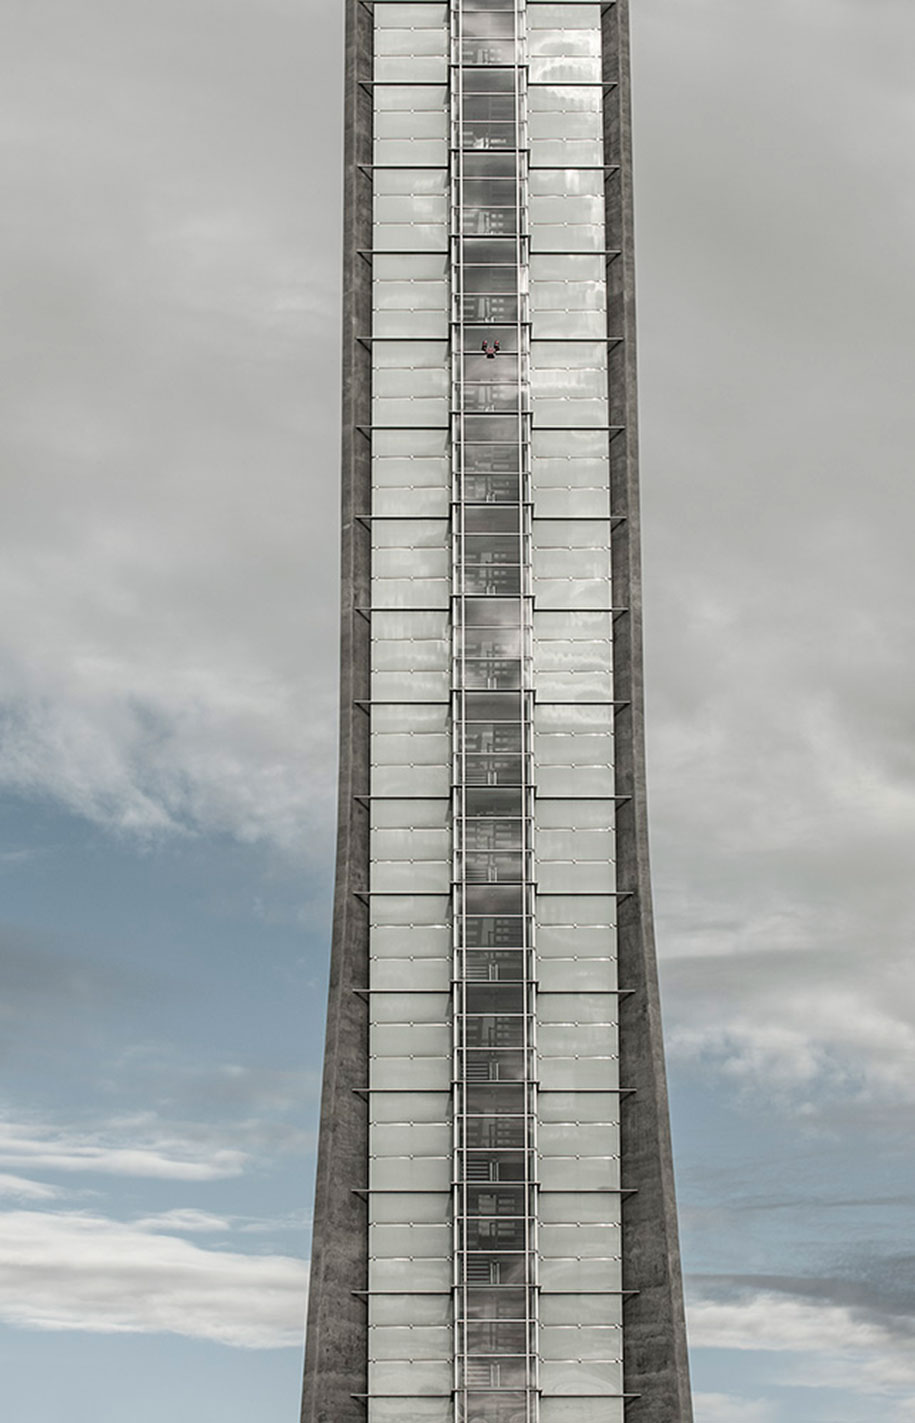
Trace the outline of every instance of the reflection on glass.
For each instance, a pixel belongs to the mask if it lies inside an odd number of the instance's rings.
[[[522,947],[525,942],[525,921],[521,918],[512,918],[504,916],[482,916],[478,917],[467,917],[464,922],[465,945],[472,948],[489,947]]]
[[[464,1031],[464,1042],[467,1047],[517,1047],[523,1045],[525,1034],[525,1022],[523,1016],[489,1014],[465,1018],[463,1025]]]

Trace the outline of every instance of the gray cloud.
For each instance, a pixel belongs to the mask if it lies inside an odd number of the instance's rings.
[[[0,722],[0,781],[21,792],[49,794],[102,825],[143,833],[205,829],[297,847],[316,814],[328,815],[332,696],[334,507],[336,502],[336,359],[326,355],[336,332],[336,262],[326,213],[337,207],[338,175],[327,145],[316,145],[302,173],[302,127],[318,127],[320,40],[336,38],[337,15],[328,6],[313,15],[315,48],[302,55],[294,42],[300,18],[292,5],[224,6],[109,7],[93,0],[78,15],[58,1],[16,19],[7,107],[6,188],[11,218],[0,238],[7,320],[3,359],[9,403],[4,438],[6,548],[0,594],[17,612],[0,636],[6,707]],[[38,66],[45,80],[37,113],[33,75]]]
[[[650,777],[657,898],[668,1016],[678,1047],[765,1093],[775,1084],[820,1111],[815,1089],[872,1102],[910,1093],[915,1042],[915,1005],[907,966],[915,923],[910,848],[915,827],[915,692],[910,654],[915,618],[909,533],[914,517],[909,335],[915,314],[909,255],[915,233],[909,84],[900,60],[915,41],[915,17],[909,7],[887,3],[865,13],[853,5],[775,3],[752,18],[724,0],[679,5],[650,0],[635,10]]]

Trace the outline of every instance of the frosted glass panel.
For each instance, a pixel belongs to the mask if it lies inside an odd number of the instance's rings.
[[[540,1270],[541,1287],[545,1290],[556,1290],[567,1289],[579,1291],[604,1291],[621,1288],[621,1270],[619,1262],[611,1260],[577,1259],[562,1260],[554,1259],[542,1259]]]
[[[387,111],[414,111],[418,112],[431,111],[437,113],[445,111],[448,98],[447,87],[442,85],[431,85],[425,86],[407,85],[399,86],[387,84],[375,86],[374,99],[376,112]]]
[[[448,925],[437,926],[377,926],[372,929],[370,954],[377,959],[387,957],[400,958],[408,956],[414,959],[420,957],[445,958],[451,950],[451,931]]]
[[[556,399],[580,402],[586,399],[601,400],[606,397],[607,389],[606,372],[600,369],[590,370],[581,368],[571,369],[554,368],[541,368],[533,373],[531,388],[535,401],[540,402],[547,399]],[[543,404],[539,402],[536,406],[537,411],[543,411]],[[538,527],[535,523],[535,537],[538,541]],[[378,394],[392,393],[386,388]],[[546,416],[540,413],[539,418],[546,421]],[[580,408],[576,402],[575,411]]]
[[[428,608],[447,607],[450,602],[450,581],[445,577],[434,579],[415,579],[375,578],[372,585],[372,601],[374,607],[419,607]]]
[[[369,986],[375,991],[393,992],[407,990],[446,991],[450,988],[451,972],[451,961],[446,958],[385,958],[373,957],[369,977]]]
[[[540,1120],[547,1122],[562,1123],[613,1122],[619,1118],[619,1095],[614,1093],[586,1092],[578,1093],[544,1092],[539,1100]],[[430,1098],[437,1099],[434,1094],[429,1094]]]
[[[379,489],[376,481],[373,497],[372,507],[375,515],[403,515],[412,509],[421,514],[437,514],[447,512],[450,491],[444,487],[424,488],[418,485]]]
[[[563,1024],[601,1024],[615,1021],[617,1012],[617,997],[613,994],[541,993],[538,997],[538,1018],[542,1025]]]
[[[621,1219],[621,1197],[614,1193],[589,1193],[543,1192],[539,1198],[539,1216],[541,1221],[549,1224],[571,1222],[618,1225]]]
[[[404,828],[372,831],[371,842],[372,859],[393,860],[400,858],[412,860],[444,860],[450,857],[450,833],[445,829],[411,829]],[[428,738],[417,738],[422,741]]]
[[[574,1035],[574,1043],[577,1057],[598,1056],[616,1056],[616,1030],[613,1025],[579,1024]],[[538,1050],[541,1058],[558,1057],[569,1057],[570,1036],[568,1025],[543,1023],[538,1034]]]
[[[445,460],[448,438],[446,431],[420,430],[383,430],[374,432],[373,447],[376,456],[385,457],[429,458],[435,457]]]
[[[446,82],[448,70],[447,59],[443,56],[434,55],[415,57],[395,55],[380,55],[376,58],[374,68],[375,82],[413,83],[424,84],[440,84]],[[566,78],[562,75],[556,78]]]
[[[454,1416],[450,1396],[446,1398],[403,1398],[375,1399],[369,1401],[367,1423],[453,1423]],[[608,1420],[608,1423],[616,1423],[616,1420]]]
[[[534,522],[532,539],[534,546],[541,549],[554,548],[603,549],[609,547],[610,537],[610,528],[609,521],[567,519],[561,520],[538,519]]]
[[[570,701],[579,700],[585,702],[606,702],[613,698],[613,685],[610,673],[585,672],[564,674],[542,670],[538,678],[538,694],[547,699]],[[563,794],[561,784],[559,790],[553,793]]]
[[[616,1159],[596,1157],[548,1157],[540,1161],[540,1181],[544,1189],[605,1190],[613,1186],[619,1186],[619,1164]],[[605,1290],[619,1287],[618,1280],[606,1273],[598,1278],[576,1280],[573,1272],[552,1270],[548,1282],[545,1276],[541,1277],[544,1288],[567,1289],[589,1289]]]
[[[587,1326],[576,1328],[567,1327],[549,1328],[541,1327],[539,1335],[539,1350],[542,1359],[571,1361],[582,1360],[617,1360],[622,1355],[622,1330],[618,1327],[604,1327]]]
[[[390,139],[408,140],[412,137],[419,139],[439,139],[446,142],[448,131],[448,119],[445,111],[437,112],[429,110],[413,111],[391,110],[382,105],[376,105],[374,125],[374,135],[376,139]],[[383,96],[385,90],[381,89],[377,92]],[[590,115],[575,115],[580,119]],[[581,134],[588,137],[592,134]]]
[[[599,83],[601,79],[600,60],[596,57],[557,57],[532,55],[529,64],[529,79],[532,84],[550,84]],[[602,157],[602,144],[595,143],[587,145],[558,144],[555,152],[551,152],[545,161],[552,165],[560,163],[564,155],[569,166],[587,165],[600,162]],[[422,74],[421,78],[433,77]]]
[[[532,334],[534,339],[543,338],[560,338],[599,337],[606,332],[606,317],[602,307],[594,310],[564,310],[558,309],[546,311],[537,307],[532,310]]]
[[[397,1224],[372,1225],[369,1234],[369,1257],[390,1259],[404,1257],[421,1259],[448,1257],[451,1247],[451,1230],[447,1224]],[[576,1227],[569,1227],[569,1231],[575,1231]]]
[[[587,196],[600,202],[600,207],[594,210],[596,221],[603,213],[603,175],[601,171],[583,170],[558,165],[553,169],[546,169],[532,172],[529,179],[531,202],[548,197]],[[552,220],[561,221],[561,209],[552,209],[553,215]]]
[[[620,1230],[614,1226],[594,1224],[583,1225],[547,1224],[540,1227],[539,1243],[542,1256],[553,1258],[582,1258],[619,1257],[621,1248]]]
[[[447,307],[447,286],[445,281],[427,280],[388,281],[382,280],[376,281],[373,288],[375,309],[379,311],[392,310],[414,311],[421,310],[437,310],[445,311]]]
[[[432,3],[427,4],[410,2],[406,4],[398,3],[394,0],[384,0],[384,3],[375,3],[373,14],[376,29],[398,29],[425,28],[440,29],[448,24],[448,11],[446,6]]]
[[[376,1090],[371,1093],[369,1105],[371,1123],[385,1123],[440,1122],[446,1120],[450,1113],[450,1095],[432,1091],[420,1092],[380,1092]]]
[[[369,1301],[369,1315],[372,1325],[392,1325],[422,1327],[449,1325],[452,1316],[451,1301],[449,1295],[421,1294],[374,1295]]]
[[[582,1359],[566,1363],[544,1360],[541,1367],[540,1383],[544,1394],[580,1395],[617,1394],[622,1393],[622,1362],[602,1362]]]
[[[442,994],[417,992],[406,996],[395,994],[380,994],[371,996],[371,1015],[373,1023],[402,1023],[406,1017],[413,1024],[443,1023],[448,1017],[450,1009],[450,994]]]
[[[538,938],[538,978],[541,989],[545,991],[558,991],[587,990],[596,992],[613,990],[619,985],[615,959],[595,958],[553,958],[545,956]]]
[[[373,735],[371,746],[373,763],[377,765],[446,765],[450,763],[447,737],[439,735],[413,734],[395,734]],[[387,711],[389,706],[377,709]],[[428,709],[423,705],[422,710]]]
[[[381,1056],[407,1057],[446,1056],[451,1046],[451,1036],[449,1028],[444,1025],[399,1023],[377,1025],[370,1031],[371,1052]]]
[[[533,550],[533,563],[535,578],[542,580],[551,579],[609,579],[610,564],[609,549],[557,547],[540,547]],[[601,602],[595,607],[609,606],[608,588]],[[422,550],[426,554],[432,550]]]
[[[600,609],[610,607],[610,588],[609,579],[605,572],[603,577],[590,579],[580,578],[535,578],[534,591],[538,605],[554,609]]]
[[[567,30],[594,30],[600,33],[601,15],[600,6],[576,3],[535,3],[531,2],[528,11],[528,24],[531,31],[540,30],[562,31]]]
[[[450,688],[450,674],[446,672],[412,673],[414,672],[382,672],[374,673],[372,679],[372,698],[379,700],[396,701],[414,699],[420,701],[443,701],[447,699]]]
[[[595,460],[601,461],[606,458],[607,448],[606,436],[590,431],[571,432],[539,431],[534,430],[532,437],[533,450],[538,457],[546,459]]]
[[[538,830],[537,841],[537,854],[539,862],[567,860],[611,862],[614,852],[614,834],[609,830],[589,830],[563,829],[559,830]]]
[[[376,371],[374,378],[374,392],[377,397],[390,398],[444,397],[448,394],[448,380],[446,372],[442,369],[427,367],[385,367]]]
[[[615,947],[615,937],[612,929],[597,927],[540,926],[538,930],[537,945],[538,956],[542,958],[598,957],[613,954]]]
[[[579,1124],[575,1123],[541,1122],[538,1131],[538,1146],[542,1158],[553,1156],[615,1156],[619,1150],[619,1132],[616,1126],[592,1123]]]
[[[446,1224],[450,1218],[450,1196],[446,1193],[420,1193],[399,1192],[372,1195],[368,1203],[370,1224],[393,1222],[441,1223]],[[406,1321],[418,1323],[436,1323],[441,1321],[436,1319]],[[584,1199],[572,1196],[573,1200]]]
[[[451,1059],[444,1056],[407,1058],[396,1056],[376,1057],[370,1065],[370,1077],[372,1086],[379,1088],[391,1087],[400,1090],[412,1088],[425,1089],[430,1087],[445,1088],[450,1085],[452,1074]],[[408,1182],[392,1180],[389,1184],[396,1189],[402,1189]],[[444,1184],[448,1184],[450,1174]]]
[[[591,1294],[553,1295],[544,1292],[541,1296],[540,1318],[543,1326],[548,1327],[558,1325],[593,1325],[617,1328],[621,1327],[623,1316],[623,1300],[618,1294]]]
[[[538,639],[534,646],[534,654],[537,667],[545,671],[570,673],[591,672],[609,672],[612,658],[612,646],[609,640],[563,642],[555,639]]]
[[[529,37],[529,54],[541,56],[576,56],[599,57],[601,52],[601,37],[599,25],[589,25],[576,29],[561,22],[554,28],[531,25]]]
[[[578,924],[595,926],[615,923],[615,905],[611,896],[567,896],[557,895],[545,897],[538,904],[538,913],[541,921],[545,924]]]
[[[624,1400],[603,1397],[593,1398],[557,1398],[543,1397],[540,1402],[539,1423],[624,1423]],[[370,1418],[370,1423],[388,1423],[387,1419],[383,1420]],[[414,1423],[402,1416],[397,1423]]]
[[[374,1326],[369,1328],[369,1359],[374,1360],[399,1360],[450,1359],[453,1346],[453,1335],[451,1329],[444,1327],[394,1327]]]
[[[378,672],[420,670],[445,670],[450,668],[450,641],[428,639],[405,639],[374,640],[372,648],[372,668]]]
[[[442,1190],[449,1186],[453,1172],[450,1154],[442,1157],[391,1157],[369,1159],[369,1186],[374,1190],[401,1190],[405,1188],[419,1190]],[[378,1287],[400,1291],[411,1288],[422,1289],[422,1285],[411,1285],[408,1278],[402,1278],[395,1284],[388,1283]]]
[[[416,1123],[387,1123],[370,1129],[370,1155],[376,1157],[409,1156],[433,1156],[447,1154],[451,1145],[451,1128],[444,1122],[435,1123],[420,1122]]]
[[[369,1391],[388,1395],[419,1394],[443,1395],[449,1393],[452,1381],[452,1364],[450,1360],[393,1361],[387,1360],[369,1363],[368,1376]]]
[[[614,783],[613,768],[606,765],[574,767],[545,765],[541,763],[537,768],[535,777],[539,796],[563,798],[579,796],[584,800],[599,795],[609,798],[614,794]],[[571,698],[581,683],[565,688],[566,698]],[[613,811],[612,802],[608,800],[608,815]],[[555,677],[551,681],[555,692]]]
[[[419,801],[403,799],[372,803],[371,809],[371,823],[374,828],[395,827],[423,827],[434,828],[448,825],[450,821],[450,800]],[[373,717],[377,716],[378,709],[374,708]]]
[[[538,764],[563,766],[582,765],[611,765],[613,757],[613,739],[609,734],[591,735],[584,732],[580,734],[548,734],[535,737],[535,759]],[[606,704],[578,704],[584,710],[612,711]]]
[[[540,1061],[540,1080],[543,1089],[585,1088],[590,1087],[603,1089],[619,1085],[619,1064],[615,1057],[576,1058],[555,1056],[541,1056]],[[570,1189],[581,1184],[565,1180],[551,1183],[562,1189]],[[599,1188],[605,1188],[609,1182],[599,1181],[594,1184]]]
[[[451,781],[450,769],[445,765],[438,768],[424,765],[416,766],[375,768],[371,776],[372,795],[398,797],[407,796],[444,795],[448,793]]]
[[[567,512],[571,509],[583,517],[588,516],[600,517],[606,514],[608,501],[607,491],[601,488],[568,490],[561,488],[538,486],[536,490],[537,503],[542,512],[557,513]]]
[[[418,1291],[448,1289],[451,1282],[451,1263],[449,1259],[433,1260],[386,1260],[369,1260],[369,1289],[374,1290],[390,1290],[400,1292],[409,1289]]]
[[[370,872],[370,883],[373,893],[400,893],[412,890],[417,893],[443,893],[448,891],[451,881],[451,862],[411,861],[377,861],[372,864]]]
[[[531,111],[529,122],[529,131],[532,141],[547,139],[582,139],[599,141],[601,137],[601,115],[596,112]]]
[[[589,800],[583,798],[578,800],[564,800],[560,799],[538,802],[536,806],[536,816],[538,829],[570,827],[583,829],[598,829],[607,828],[614,823],[614,806],[605,799],[596,798]]]
[[[550,862],[540,858],[538,862],[538,887],[541,893],[566,892],[597,893],[611,891],[615,888],[615,868],[611,863],[585,862]]]

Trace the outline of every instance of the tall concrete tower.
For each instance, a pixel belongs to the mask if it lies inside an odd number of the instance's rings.
[[[303,1409],[303,1423],[689,1423],[691,1416],[649,878],[643,746],[627,0],[347,0],[341,744],[336,894]]]

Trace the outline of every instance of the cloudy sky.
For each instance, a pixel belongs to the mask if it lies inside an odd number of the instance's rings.
[[[0,662],[0,1396],[8,1423],[194,1423],[296,1417],[328,924],[335,701],[339,170],[341,18],[339,0],[0,0],[2,83]],[[909,0],[633,0],[634,24],[651,801],[655,871],[698,1423],[898,1423],[915,1419],[915,984],[911,967],[915,753],[912,663],[912,251],[915,240],[915,12]]]

